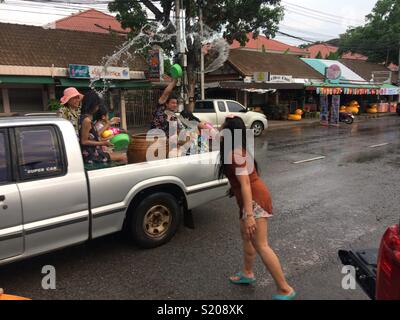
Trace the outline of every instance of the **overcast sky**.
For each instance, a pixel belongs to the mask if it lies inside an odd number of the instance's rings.
[[[363,24],[366,15],[370,12],[378,0],[283,0],[282,2],[286,9],[284,21],[281,24],[281,31],[288,34],[302,38],[309,41],[313,41],[326,40],[334,38],[345,31],[348,27]],[[43,25],[59,19],[72,13],[92,7],[107,12],[106,0],[101,0],[97,1],[89,0],[57,1],[46,4],[32,1],[12,0],[5,0],[5,3],[0,3],[0,22],[19,23],[37,25]],[[284,42],[297,45],[306,42],[278,34],[277,39]],[[85,4],[76,4],[76,2],[80,2]]]

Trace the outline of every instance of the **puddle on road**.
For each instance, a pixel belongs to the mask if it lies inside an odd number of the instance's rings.
[[[383,157],[385,154],[384,152],[376,151],[369,151],[367,152],[362,152],[355,154],[349,156],[344,159],[345,162],[350,163],[365,163],[370,162]]]
[[[372,149],[359,152],[358,153],[347,156],[343,159],[343,162],[352,163],[364,163],[371,162],[375,160],[383,158],[389,155],[397,154],[399,151],[398,145],[388,145],[380,148]]]
[[[393,160],[387,162],[387,164],[396,168],[400,168],[400,158],[397,158]]]

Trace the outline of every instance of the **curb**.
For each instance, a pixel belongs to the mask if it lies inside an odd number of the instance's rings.
[[[320,125],[320,121],[318,120],[319,121],[305,123],[299,122],[295,122],[291,124],[271,126],[268,127],[267,131],[281,130],[290,129],[298,127],[310,127]]]

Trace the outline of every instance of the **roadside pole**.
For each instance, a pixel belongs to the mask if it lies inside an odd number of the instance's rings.
[[[399,42],[399,54],[398,69],[398,86],[400,86],[400,40]],[[398,102],[400,102],[400,94],[398,97]]]
[[[200,58],[201,58],[200,67],[200,78],[201,84],[200,82],[201,90],[201,100],[205,100],[205,86],[204,88],[205,83],[204,64],[204,54],[203,50],[202,43],[201,43],[200,48],[201,53]],[[204,36],[203,17],[203,3],[204,2],[200,1],[199,10],[199,16],[200,32],[201,42],[202,40]]]
[[[121,125],[124,130],[125,130],[129,129],[127,127],[126,108],[125,91],[126,90],[121,89],[120,92],[120,105],[121,121]]]
[[[185,33],[185,20],[183,14],[183,4],[182,0],[175,0],[175,13],[177,40],[177,46],[179,58],[179,62],[183,70],[183,76],[180,81],[180,97],[179,101],[180,103],[179,108],[181,112],[187,102],[187,98],[185,92],[185,88],[187,88],[187,62],[185,40],[186,42]]]

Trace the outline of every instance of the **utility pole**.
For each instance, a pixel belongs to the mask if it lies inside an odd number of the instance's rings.
[[[187,104],[187,96],[185,93],[185,88],[187,88],[187,64],[186,47],[185,22],[185,18],[183,12],[183,0],[175,0],[175,14],[176,26],[177,42],[177,46],[179,58],[179,62],[184,72],[183,76],[181,80],[180,100],[184,105]],[[180,104],[180,111],[184,110]]]
[[[200,43],[200,60],[200,78],[201,96],[201,100],[205,100],[205,83],[204,64],[204,55],[202,43]],[[204,36],[203,17],[203,8],[204,2],[201,0],[199,2],[199,16],[200,32],[201,42]]]
[[[400,87],[400,39],[399,41],[399,62],[397,66],[398,77],[397,79],[397,83]],[[399,97],[399,103],[400,101],[400,95]]]

